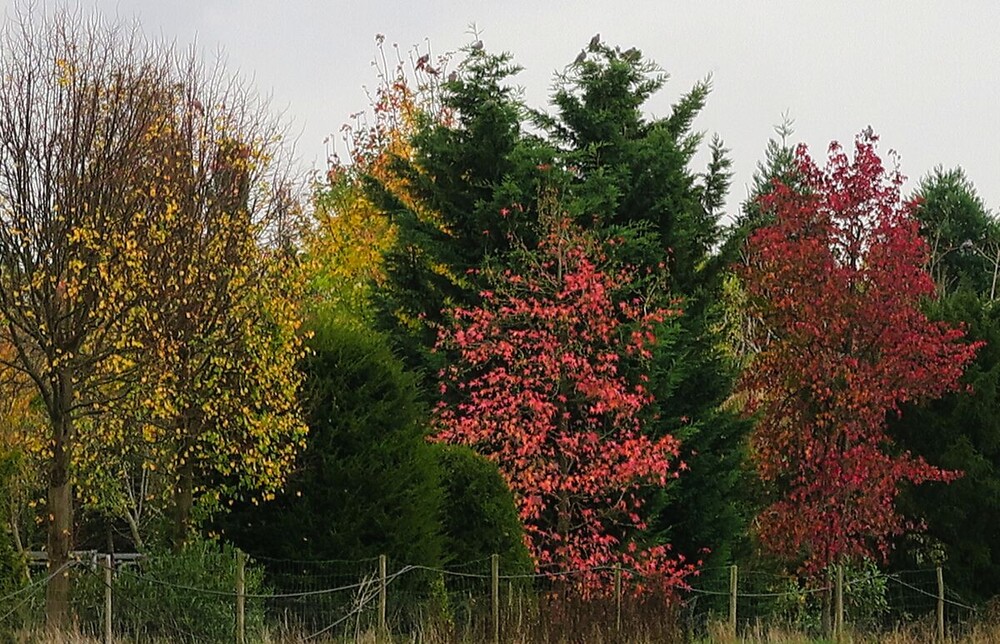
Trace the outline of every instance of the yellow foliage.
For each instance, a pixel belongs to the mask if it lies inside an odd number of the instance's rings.
[[[411,160],[414,154],[412,139],[424,116],[444,121],[448,116],[437,107],[433,96],[424,96],[412,90],[401,68],[397,68],[392,79],[384,68],[379,71],[383,81],[373,106],[372,125],[360,121],[348,128],[346,137],[351,159],[351,166],[335,163],[327,172],[325,183],[315,187],[313,205],[314,224],[306,238],[306,249],[313,262],[313,289],[321,299],[362,314],[366,313],[372,288],[383,284],[386,278],[383,257],[396,241],[397,231],[389,216],[372,203],[366,192],[365,181],[374,181],[392,197],[427,221],[440,223],[440,217],[416,196],[408,180],[397,172],[394,165],[399,160]]]

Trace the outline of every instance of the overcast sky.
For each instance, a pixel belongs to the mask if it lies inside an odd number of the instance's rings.
[[[325,139],[368,102],[362,88],[374,82],[375,33],[404,48],[416,45],[439,54],[470,42],[470,25],[475,24],[489,49],[510,51],[525,70],[517,77],[531,105],[545,105],[554,71],[564,68],[597,31],[608,44],[638,48],[670,73],[671,81],[650,106],[651,113],[663,115],[678,96],[711,72],[715,88],[695,127],[708,133],[719,133],[733,153],[735,175],[728,206],[734,210],[745,196],[755,165],[783,112],[795,120],[795,140],[808,143],[818,157],[833,138],[847,143],[868,124],[882,137],[882,150],[895,149],[911,185],[936,165],[963,167],[990,209],[1000,210],[1000,43],[995,32],[1000,24],[1000,3],[899,1],[814,2],[765,0],[674,2],[665,1],[453,0],[442,1],[240,0],[78,0],[80,8],[139,20],[148,34],[188,43],[196,39],[209,56],[221,48],[228,56],[230,68],[252,77],[261,92],[272,93],[275,106],[284,110],[298,136],[297,152],[305,168],[325,168]],[[14,0],[0,0],[8,13]]]

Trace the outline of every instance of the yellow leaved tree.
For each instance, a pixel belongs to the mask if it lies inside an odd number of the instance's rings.
[[[305,432],[295,404],[300,379],[294,365],[302,353],[297,304],[302,284],[290,239],[297,210],[277,129],[265,106],[219,69],[206,74],[194,59],[142,38],[139,30],[61,11],[49,15],[23,14],[6,24],[0,38],[0,313],[0,340],[13,349],[0,363],[21,374],[43,407],[46,421],[33,438],[41,444],[47,523],[47,548],[52,575],[47,586],[46,609],[50,624],[59,628],[67,623],[70,576],[63,574],[74,541],[76,489],[84,503],[133,513],[139,498],[171,506],[181,528],[173,541],[182,543],[195,499],[251,488],[279,487]],[[146,489],[129,485],[135,477],[147,479]],[[210,491],[205,481],[209,475],[219,480]]]
[[[267,114],[267,105],[221,67],[205,70],[193,56],[176,58],[173,109],[157,131],[164,154],[155,188],[160,202],[158,244],[149,252],[144,282],[138,286],[147,305],[135,325],[135,336],[150,355],[138,383],[108,421],[120,427],[119,441],[105,441],[91,452],[110,464],[115,454],[129,454],[118,462],[119,476],[93,482],[94,498],[127,520],[135,542],[141,546],[140,515],[166,511],[172,527],[168,536],[175,549],[181,547],[190,533],[193,512],[217,510],[223,500],[247,493],[268,496],[281,486],[307,431],[295,403],[301,378],[296,366],[305,349],[298,329],[306,274],[296,259],[295,238],[301,218],[278,121]]]

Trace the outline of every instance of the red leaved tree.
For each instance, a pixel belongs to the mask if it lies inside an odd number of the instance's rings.
[[[751,237],[743,273],[761,349],[743,375],[740,389],[759,420],[752,436],[752,451],[760,476],[778,498],[759,516],[759,534],[764,545],[784,559],[802,563],[804,571],[814,573],[832,563],[888,551],[891,538],[909,528],[894,506],[900,482],[949,481],[959,474],[943,471],[895,448],[886,432],[886,414],[899,412],[900,403],[936,397],[956,387],[965,365],[972,359],[978,345],[963,343],[963,331],[929,321],[920,309],[920,300],[934,296],[934,283],[925,269],[928,251],[908,204],[900,202],[901,175],[885,169],[875,149],[877,137],[869,130],[857,137],[853,160],[834,142],[826,168],[820,169],[801,145],[795,154],[803,182],[797,191],[779,184],[760,204],[774,221]]]
[[[573,578],[584,592],[598,591],[611,576],[611,565],[638,569],[672,586],[692,569],[663,546],[642,548],[628,537],[645,528],[639,491],[644,484],[665,485],[683,465],[671,465],[678,453],[678,442],[669,435],[654,441],[642,433],[641,420],[652,398],[641,382],[629,378],[636,364],[648,360],[655,326],[680,312],[653,307],[641,298],[622,296],[634,282],[634,271],[609,268],[598,246],[566,219],[556,217],[521,272],[504,271],[495,292],[482,292],[482,306],[452,311],[452,325],[441,332],[437,348],[455,357],[441,373],[441,401],[436,410],[437,440],[469,445],[498,464],[515,494],[529,546],[541,570],[591,570]]]

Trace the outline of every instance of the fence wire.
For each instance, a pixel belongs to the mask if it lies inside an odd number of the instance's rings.
[[[819,635],[829,628],[835,588],[832,578],[810,582],[768,570],[736,570],[726,567],[703,569],[672,586],[657,587],[654,580],[634,570],[603,567],[526,573],[494,571],[491,558],[440,567],[407,564],[386,559],[304,561],[255,557],[247,560],[241,593],[237,593],[237,565],[222,554],[198,560],[199,571],[177,570],[153,557],[114,567],[109,586],[99,557],[70,563],[0,595],[0,637],[16,641],[44,626],[44,589],[54,575],[72,574],[74,591],[70,606],[76,631],[98,642],[104,627],[106,592],[112,597],[112,629],[118,641],[153,642],[232,641],[237,628],[236,602],[242,600],[247,641],[320,642],[371,640],[378,632],[434,641],[491,641],[497,628],[503,641],[673,641],[705,636],[734,623],[739,633],[765,633],[767,628],[793,628],[808,635]],[[931,634],[941,618],[952,636],[967,633],[977,618],[977,607],[946,587],[942,591],[935,568],[887,574],[874,571],[851,574],[843,582],[844,621],[857,631],[875,633],[914,627]],[[615,580],[613,589],[581,595],[578,588],[597,573]]]

